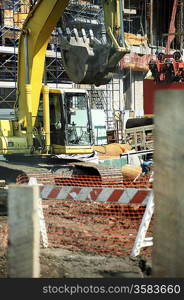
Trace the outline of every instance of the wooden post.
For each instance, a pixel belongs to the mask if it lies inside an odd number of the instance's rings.
[[[39,258],[40,238],[39,219],[38,215],[39,197],[39,186],[24,186],[10,185],[8,195],[8,214],[9,236],[8,259],[8,267],[9,277],[20,278],[28,278],[39,277]]]
[[[155,168],[154,195],[155,202],[154,227],[153,269],[153,277],[184,277],[184,90],[165,90],[160,90],[156,92],[155,113],[155,152],[154,156]]]

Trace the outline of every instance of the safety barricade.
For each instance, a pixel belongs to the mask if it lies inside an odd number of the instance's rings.
[[[42,184],[40,187],[44,215],[48,237],[48,243],[49,247],[64,248],[76,251],[76,250],[85,251],[102,255],[108,255],[129,256],[137,235],[138,229],[144,214],[145,210],[151,191],[149,184],[148,178],[138,182],[132,182],[125,186],[103,186],[96,181],[96,176],[75,176],[65,179],[63,176],[57,177],[57,185],[54,176],[46,177],[42,175],[36,177],[38,184]],[[151,248],[146,247],[141,250],[141,254],[147,256],[151,255]],[[152,236],[152,222],[147,233],[147,236]],[[26,183],[20,176],[17,183]]]

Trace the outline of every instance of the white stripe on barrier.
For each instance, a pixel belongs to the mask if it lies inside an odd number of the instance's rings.
[[[53,190],[54,186],[55,185],[46,185],[42,188],[41,189],[41,197],[44,199],[46,199],[52,190]]]
[[[128,189],[124,189],[124,192],[119,202],[120,203],[129,203],[133,197],[134,197],[138,190],[137,189],[129,188],[131,189],[126,188]]]
[[[107,201],[109,197],[112,193],[113,189],[111,188],[103,188],[102,190],[101,188],[99,195],[97,197],[94,201],[103,202],[107,202]],[[100,191],[98,190],[96,190],[96,195],[97,193],[97,191]],[[94,199],[93,197],[92,201]]]
[[[91,201],[95,201],[91,198],[91,194],[92,188],[88,187],[83,187],[80,192],[78,196],[79,199],[81,199],[81,201],[87,201],[85,200]]]
[[[61,187],[60,191],[59,191],[57,196],[56,197],[57,200],[66,199],[69,194],[71,190],[71,187],[69,186],[63,186],[65,187]]]

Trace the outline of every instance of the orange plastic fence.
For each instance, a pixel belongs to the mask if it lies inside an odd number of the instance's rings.
[[[109,255],[126,256],[130,255],[138,230],[141,221],[145,210],[145,206],[139,206],[123,204],[89,202],[53,200],[44,200],[44,214],[46,222],[49,244],[50,247],[59,247],[74,250],[81,250],[93,253],[105,255]],[[151,254],[151,247],[142,248],[141,254],[148,256]],[[152,224],[149,229],[148,236],[152,236]]]
[[[38,184],[52,184],[60,186],[86,186],[91,187],[89,186],[106,187],[125,187],[146,188],[152,188],[152,183],[150,179],[150,176],[143,176],[133,181],[133,180],[121,177],[111,178],[103,178],[103,179],[99,176],[80,175],[64,176],[56,174],[29,174],[29,176],[27,175],[21,175],[17,177],[17,184],[24,184],[29,182],[30,177],[33,177],[37,179]]]
[[[137,204],[133,203],[126,204],[122,203],[87,201],[80,201],[80,196],[76,200],[70,199],[64,200],[51,199],[43,200],[43,206],[49,242],[49,247],[59,247],[74,250],[81,250],[104,255],[113,255],[126,256],[130,254],[132,248],[146,207],[141,203]],[[105,190],[107,187],[124,188],[150,189],[152,185],[149,176],[139,178],[135,181],[127,180],[123,180],[117,177],[116,180],[109,178],[102,179],[96,176],[76,175],[66,177],[55,174],[31,174],[28,176],[20,176],[16,179],[18,184],[23,184],[28,183],[30,177],[36,177],[38,184],[49,185],[51,184],[59,186],[101,187]],[[151,254],[151,247],[142,248],[141,254],[148,256]],[[152,236],[152,224],[149,229],[148,236]]]

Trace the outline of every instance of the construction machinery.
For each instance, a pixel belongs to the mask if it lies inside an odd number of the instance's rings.
[[[174,51],[173,54],[168,54],[160,52],[156,57],[156,59],[151,59],[149,63],[149,76],[143,81],[144,87],[144,110],[146,115],[152,115],[153,117],[154,111],[154,97],[156,89],[166,89],[164,88],[170,89],[174,88],[175,89],[184,89],[184,63],[181,51]]]
[[[143,81],[144,107],[144,117],[134,119],[130,119],[127,125],[126,134],[127,143],[129,139],[131,144],[135,149],[140,150],[153,148],[153,139],[154,119],[153,121],[154,113],[154,97],[156,89],[184,89],[184,63],[181,51],[175,51],[171,48],[171,44],[175,38],[176,35],[183,35],[183,32],[176,32],[175,24],[177,13],[177,7],[181,6],[181,1],[173,0],[172,6],[172,10],[169,27],[168,34],[163,34],[163,37],[167,36],[166,46],[164,52],[158,52],[156,56],[149,61],[148,66],[149,71],[146,77]]]
[[[184,62],[180,51],[176,51],[172,54],[168,54],[160,53],[157,56],[156,60],[150,60],[149,64],[149,68],[152,74],[153,80],[157,83],[161,83],[184,82]]]
[[[180,89],[184,89],[184,62],[180,51],[174,51],[174,53],[172,54],[163,53],[161,52],[157,54],[156,59],[151,59],[149,62],[149,74],[148,78],[144,79],[143,83],[144,91],[144,112],[145,116],[142,118],[129,119],[127,123],[126,132],[126,141],[130,143],[136,150],[149,149],[153,149],[153,136],[154,122],[153,118],[154,114],[154,97],[156,89],[173,89],[171,88]]]
[[[72,90],[50,89],[47,85],[42,83],[43,79],[46,49],[52,32],[62,15],[69,2],[68,0],[39,0],[30,12],[23,25],[19,41],[18,60],[17,101],[14,115],[2,115],[0,122],[0,153],[8,160],[16,162],[23,160],[27,162],[31,158],[31,165],[34,158],[40,158],[48,160],[54,156],[59,155],[83,154],[89,155],[93,153],[93,138],[89,102],[86,92],[81,90]],[[67,38],[59,31],[61,46],[61,50],[64,61],[65,69],[69,76],[75,83],[106,84],[111,78],[113,72],[119,60],[129,51],[124,42],[121,0],[102,0],[104,12],[104,19],[106,30],[106,42],[97,40],[90,30],[88,34],[83,28],[81,35],[75,28],[72,35],[70,31]]]
[[[157,89],[166,89],[164,88],[170,89],[173,87],[177,89],[184,89],[184,63],[182,55],[182,51],[175,51],[171,48],[171,44],[175,38],[177,34],[182,36],[183,32],[176,32],[176,25],[175,25],[177,13],[177,8],[182,4],[175,0],[173,2],[172,12],[170,20],[169,29],[168,34],[163,34],[163,36],[167,36],[166,46],[164,52],[158,52],[155,58],[150,60],[148,65],[149,71],[146,77],[143,82],[144,94],[144,111],[145,115],[149,116],[154,114],[154,94]],[[167,87],[163,85],[166,83]]]
[[[153,118],[144,117],[142,118],[129,119],[127,123],[131,126],[130,127],[126,127],[125,132],[125,137],[126,143],[127,143],[132,146],[131,147],[137,151],[146,150],[152,150],[153,148],[153,128],[154,130]]]

